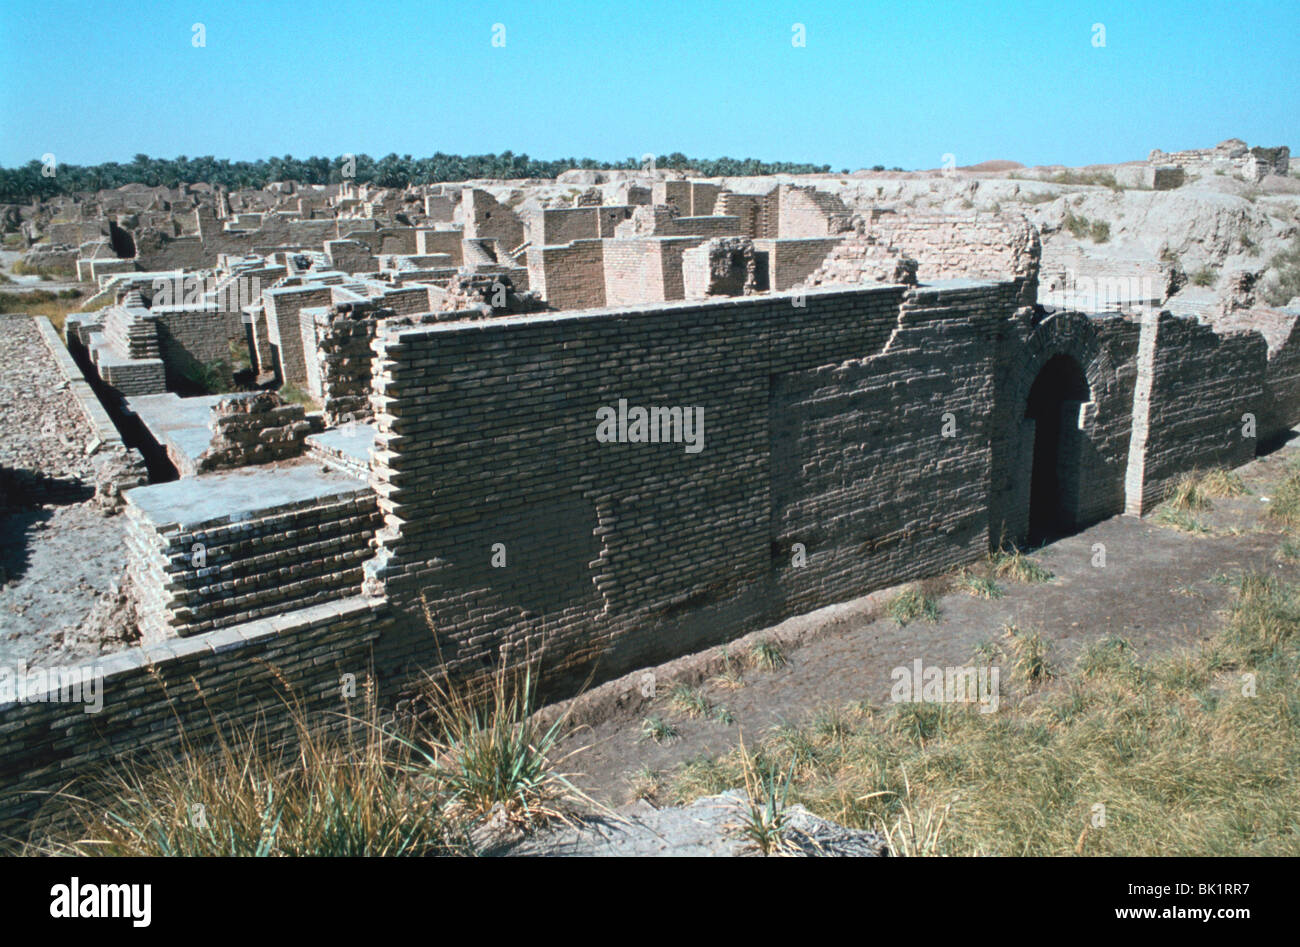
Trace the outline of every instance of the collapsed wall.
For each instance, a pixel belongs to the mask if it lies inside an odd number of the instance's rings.
[[[1214,316],[1211,322],[1217,333],[1255,331],[1262,335],[1267,345],[1267,364],[1263,380],[1264,394],[1261,407],[1257,413],[1258,437],[1261,445],[1272,445],[1284,438],[1293,427],[1300,423],[1300,312],[1295,309],[1250,308],[1234,310]]]
[[[1023,215],[974,214],[919,214],[884,212],[872,215],[868,232],[877,241],[897,250],[904,256],[918,261],[917,275],[923,281],[963,278],[1014,280],[1018,286],[1017,299],[1020,305],[1033,305],[1037,300],[1038,280],[1042,249],[1038,231]]]

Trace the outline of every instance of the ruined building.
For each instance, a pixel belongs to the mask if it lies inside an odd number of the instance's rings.
[[[471,676],[506,661],[539,660],[552,695],[729,639],[800,613],[972,561],[999,544],[1054,536],[1110,516],[1146,513],[1184,470],[1242,463],[1300,419],[1300,311],[1235,309],[1214,323],[1157,310],[1092,314],[1038,307],[1038,235],[1021,217],[852,214],[832,195],[786,183],[743,194],[706,181],[674,180],[619,184],[560,205],[519,207],[476,186],[408,194],[351,188],[285,211],[197,210],[193,233],[160,238],[157,222],[129,234],[137,254],[106,268],[88,256],[103,306],[69,321],[68,343],[80,367],[149,462],[154,482],[121,490],[143,644],[104,659],[106,712],[73,719],[52,703],[3,707],[0,747],[10,789],[41,790],[73,766],[174,739],[165,714],[272,712],[277,685],[266,665],[294,683],[307,706],[337,707],[340,674],[370,675],[390,701],[422,667]],[[248,392],[182,396],[195,371],[234,353]],[[5,821],[30,813],[37,797],[15,795],[2,804]],[[189,296],[164,291],[177,271],[204,279]],[[158,699],[157,679],[198,684],[172,690],[170,707]]]

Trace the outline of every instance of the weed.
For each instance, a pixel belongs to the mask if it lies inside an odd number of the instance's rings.
[[[658,716],[651,716],[644,719],[641,727],[643,738],[652,739],[657,745],[677,739],[680,735],[679,729],[673,724]]]
[[[1054,574],[1017,548],[1013,547],[1009,550],[1003,548],[989,555],[987,563],[994,577],[1028,584],[1047,582],[1054,578]]]
[[[676,710],[692,718],[708,716],[712,710],[712,704],[704,693],[699,689],[679,682],[667,694],[670,705]]]
[[[1004,627],[1003,636],[1009,644],[1013,661],[1013,672],[1018,679],[1029,685],[1037,685],[1056,677],[1056,672],[1046,657],[1047,643],[1038,631],[1024,632],[1017,625],[1009,624]]]
[[[889,601],[885,609],[886,613],[900,626],[905,626],[914,620],[921,620],[931,624],[936,623],[940,616],[940,611],[935,600],[915,586],[909,586]]]
[[[772,638],[763,638],[754,645],[750,653],[751,660],[754,666],[767,670],[777,670],[787,665],[788,659],[780,644]]]

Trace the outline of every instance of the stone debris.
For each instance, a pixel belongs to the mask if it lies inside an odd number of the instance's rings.
[[[280,461],[301,455],[305,449],[305,439],[314,427],[306,418],[305,409],[301,404],[288,404],[276,392],[263,392],[250,396],[234,396],[220,400],[211,409],[210,427],[213,433],[210,445],[199,457],[199,470],[207,471]]]
[[[1234,138],[1223,141],[1211,149],[1198,149],[1169,153],[1156,149],[1149,154],[1148,162],[1163,169],[1207,171],[1213,173],[1237,174],[1252,182],[1259,182],[1269,175],[1287,176],[1290,165],[1290,150],[1285,146],[1272,148],[1250,147],[1242,140]],[[1152,182],[1157,189],[1179,186],[1183,180],[1180,176],[1176,182]]]
[[[0,316],[0,509],[27,506],[36,503],[86,499],[93,490],[96,474],[88,447],[96,438],[89,430],[83,412],[30,318],[23,316]]]
[[[737,790],[703,798],[683,807],[658,808],[641,800],[609,816],[580,819],[577,825],[553,827],[523,840],[512,827],[488,823],[487,830],[475,837],[487,854],[506,854],[515,856],[614,857],[754,857],[763,853],[742,835],[741,824],[749,806],[746,797]],[[813,815],[800,804],[786,807],[783,854],[806,857],[880,857],[891,855],[886,839],[878,832],[849,829]]]

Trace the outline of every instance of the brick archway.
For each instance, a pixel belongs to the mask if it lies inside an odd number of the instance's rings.
[[[1091,404],[1091,394],[1082,368],[1073,356],[1061,353],[1050,357],[1040,369],[1029,390],[1024,413],[1025,437],[1032,439],[1028,507],[1028,543],[1034,545],[1071,531],[1078,523],[1078,479],[1080,475],[1079,424],[1084,404]]]
[[[993,472],[990,501],[990,543],[994,548],[1004,543],[1022,544],[1086,525],[1083,476],[1086,472],[1098,405],[1115,382],[1115,367],[1094,321],[1082,313],[1053,313],[1039,320],[1030,310],[1021,310],[999,349],[997,412],[995,419]],[[1031,408],[1035,385],[1041,382],[1042,403]],[[1042,422],[1045,440],[1035,436]]]

